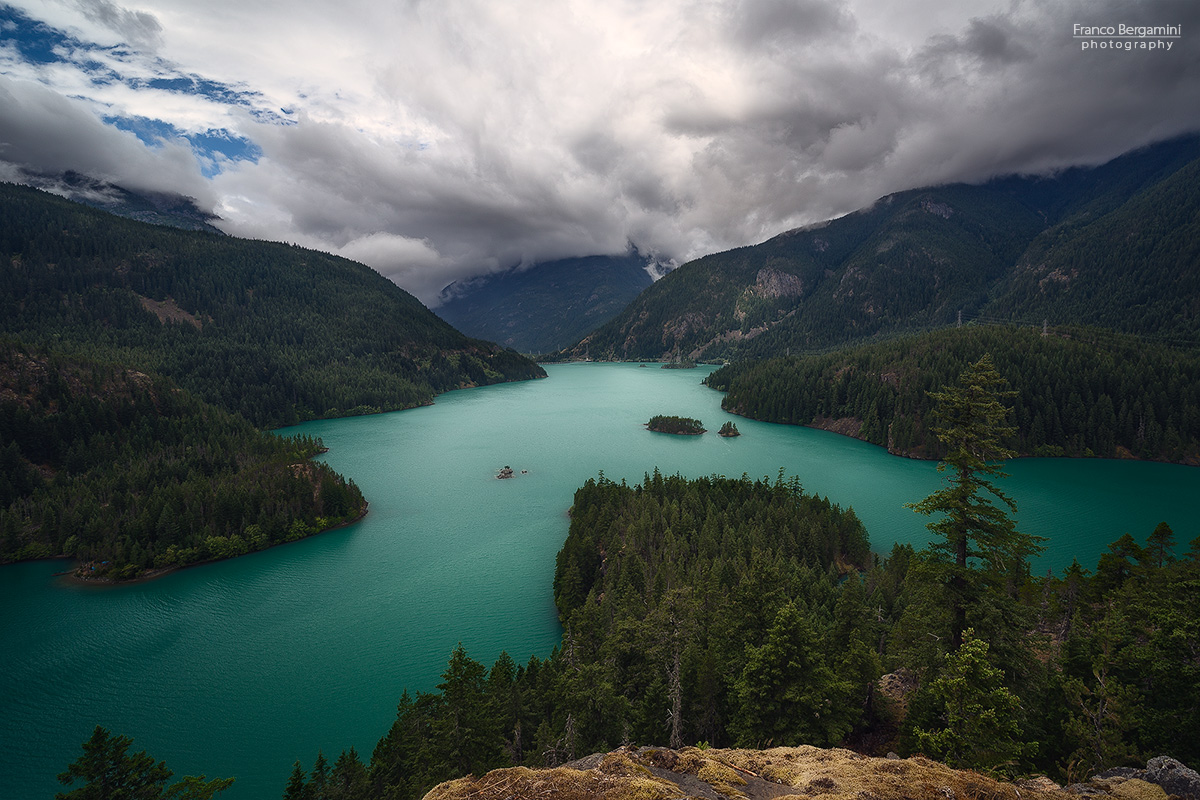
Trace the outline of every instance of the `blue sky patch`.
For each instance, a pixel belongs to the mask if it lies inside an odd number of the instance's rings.
[[[83,41],[29,17],[10,5],[0,3],[0,45],[14,49],[25,62],[40,65],[67,63],[79,69],[96,86],[121,83],[135,90],[148,89],[201,97],[220,105],[244,108],[257,120],[279,124],[294,124],[287,112],[275,111],[261,107],[259,93],[240,89],[195,75],[182,74],[168,63],[151,59],[152,66],[160,74],[154,78],[126,77],[112,67],[112,61],[96,57],[102,53],[118,62],[138,57],[126,44],[106,47]],[[210,130],[203,133],[188,133],[167,121],[150,117],[108,116],[103,122],[118,129],[133,133],[147,146],[157,147],[166,141],[187,141],[199,159],[203,173],[209,177],[219,173],[224,160],[257,162],[262,155],[261,149],[251,140],[224,130]]]
[[[0,42],[15,47],[24,59],[30,63],[43,64],[57,63],[63,61],[61,54],[63,48],[74,49],[80,47],[82,43],[43,23],[31,19],[9,5],[0,5]]]
[[[133,133],[145,144],[152,147],[160,146],[164,141],[177,140],[187,141],[201,162],[202,171],[207,178],[220,173],[220,157],[233,161],[248,161],[256,163],[262,155],[261,149],[250,139],[236,135],[226,130],[212,130],[201,133],[186,133],[175,126],[161,120],[142,117],[106,117],[105,123],[121,130]]]

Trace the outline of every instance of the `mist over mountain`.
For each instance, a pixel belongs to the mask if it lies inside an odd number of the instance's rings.
[[[22,174],[20,183],[123,217],[162,226],[213,233],[223,233],[213,223],[220,218],[200,208],[194,198],[169,192],[135,191],[73,171],[58,174]]]
[[[657,267],[652,259],[634,253],[626,256],[594,256],[553,261],[450,284],[442,292],[442,304],[434,309],[438,315],[468,335],[491,340],[522,352],[533,353],[551,352],[566,347],[618,314],[652,282],[651,271]]]
[[[617,317],[563,352],[564,357],[603,359],[731,359],[818,350],[878,336],[935,328],[971,319],[1090,324],[1128,332],[1194,339],[1200,330],[1200,276],[1194,266],[1200,261],[1199,196],[1200,138],[1191,135],[1142,149],[1095,168],[1076,168],[1046,177],[1014,176],[977,185],[955,184],[917,189],[883,197],[872,206],[826,223],[791,231],[754,246],[722,252],[689,262],[646,290]]]

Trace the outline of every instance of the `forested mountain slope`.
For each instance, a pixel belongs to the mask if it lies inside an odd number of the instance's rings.
[[[983,309],[986,314],[1007,318],[1051,318],[1196,342],[1200,324],[1200,161],[1194,161],[1106,214],[1093,218],[1080,215],[1039,234],[1016,265],[995,288],[993,300]]]
[[[711,374],[705,383],[728,393],[721,403],[726,410],[762,421],[823,427],[888,448],[890,453],[939,458],[944,451],[929,432],[930,392],[954,381],[966,366],[988,352],[1016,394],[1011,403],[1018,436],[1011,446],[1021,455],[1131,457],[1200,464],[1200,349],[1179,349],[1131,336],[1084,328],[1042,329],[1005,326],[964,326],[804,357],[784,357],[729,365]]]
[[[1052,177],[1011,177],[979,185],[953,185],[912,190],[882,198],[874,206],[816,226],[785,233],[759,245],[706,256],[681,267],[645,291],[622,314],[562,353],[564,357],[602,359],[721,358],[760,357],[823,349],[868,338],[949,325],[962,316],[1093,324],[1133,333],[1165,333],[1194,340],[1200,331],[1198,248],[1200,137],[1187,137],[1134,152],[1097,168],[1074,169]]]
[[[568,346],[616,315],[653,281],[646,270],[649,260],[634,254],[626,256],[596,256],[558,260],[451,285],[443,291],[444,302],[435,310],[438,315],[465,333],[494,341],[525,353],[552,352]]]
[[[265,428],[308,419],[402,408],[430,402],[435,393],[460,387],[543,376],[544,372],[526,358],[491,343],[465,337],[388,280],[366,266],[300,247],[159,227],[119,218],[25,187],[0,184],[0,330],[58,351],[67,351],[171,377],[184,388]]]

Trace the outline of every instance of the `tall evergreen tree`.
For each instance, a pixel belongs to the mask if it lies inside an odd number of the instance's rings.
[[[952,644],[955,650],[962,645],[967,613],[979,575],[973,574],[971,559],[979,559],[992,577],[1008,577],[1033,554],[1040,552],[1042,538],[1018,532],[1009,512],[1016,512],[1016,504],[993,481],[1004,476],[1000,462],[1015,455],[1005,444],[1016,430],[1007,421],[1009,410],[1002,401],[1013,394],[987,354],[961,373],[958,384],[930,394],[936,402],[934,434],[949,449],[937,470],[952,470],[947,486],[910,507],[924,515],[940,515],[926,526],[941,538],[930,545],[931,552],[944,564],[952,618]]]
[[[503,740],[488,702],[486,693],[487,669],[479,662],[469,657],[460,642],[453,651],[446,670],[442,675],[443,681],[438,687],[442,694],[442,710],[433,723],[433,737],[441,744],[440,751],[446,758],[451,771],[463,774],[485,771],[501,762]]]

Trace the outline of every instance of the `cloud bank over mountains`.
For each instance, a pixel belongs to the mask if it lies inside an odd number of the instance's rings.
[[[294,242],[367,262],[428,303],[448,282],[517,263],[637,249],[676,261],[747,243],[865,206],[881,195],[916,186],[1097,163],[1134,147],[1200,128],[1200,5],[1191,0],[901,0],[615,0],[609,3],[536,0],[277,2],[147,0],[126,6],[107,0],[17,0],[0,6],[0,179],[72,170],[134,189],[190,194],[232,234]],[[1132,49],[1083,49],[1075,25],[1180,26],[1168,49],[1139,49],[1148,40],[1119,40]]]

